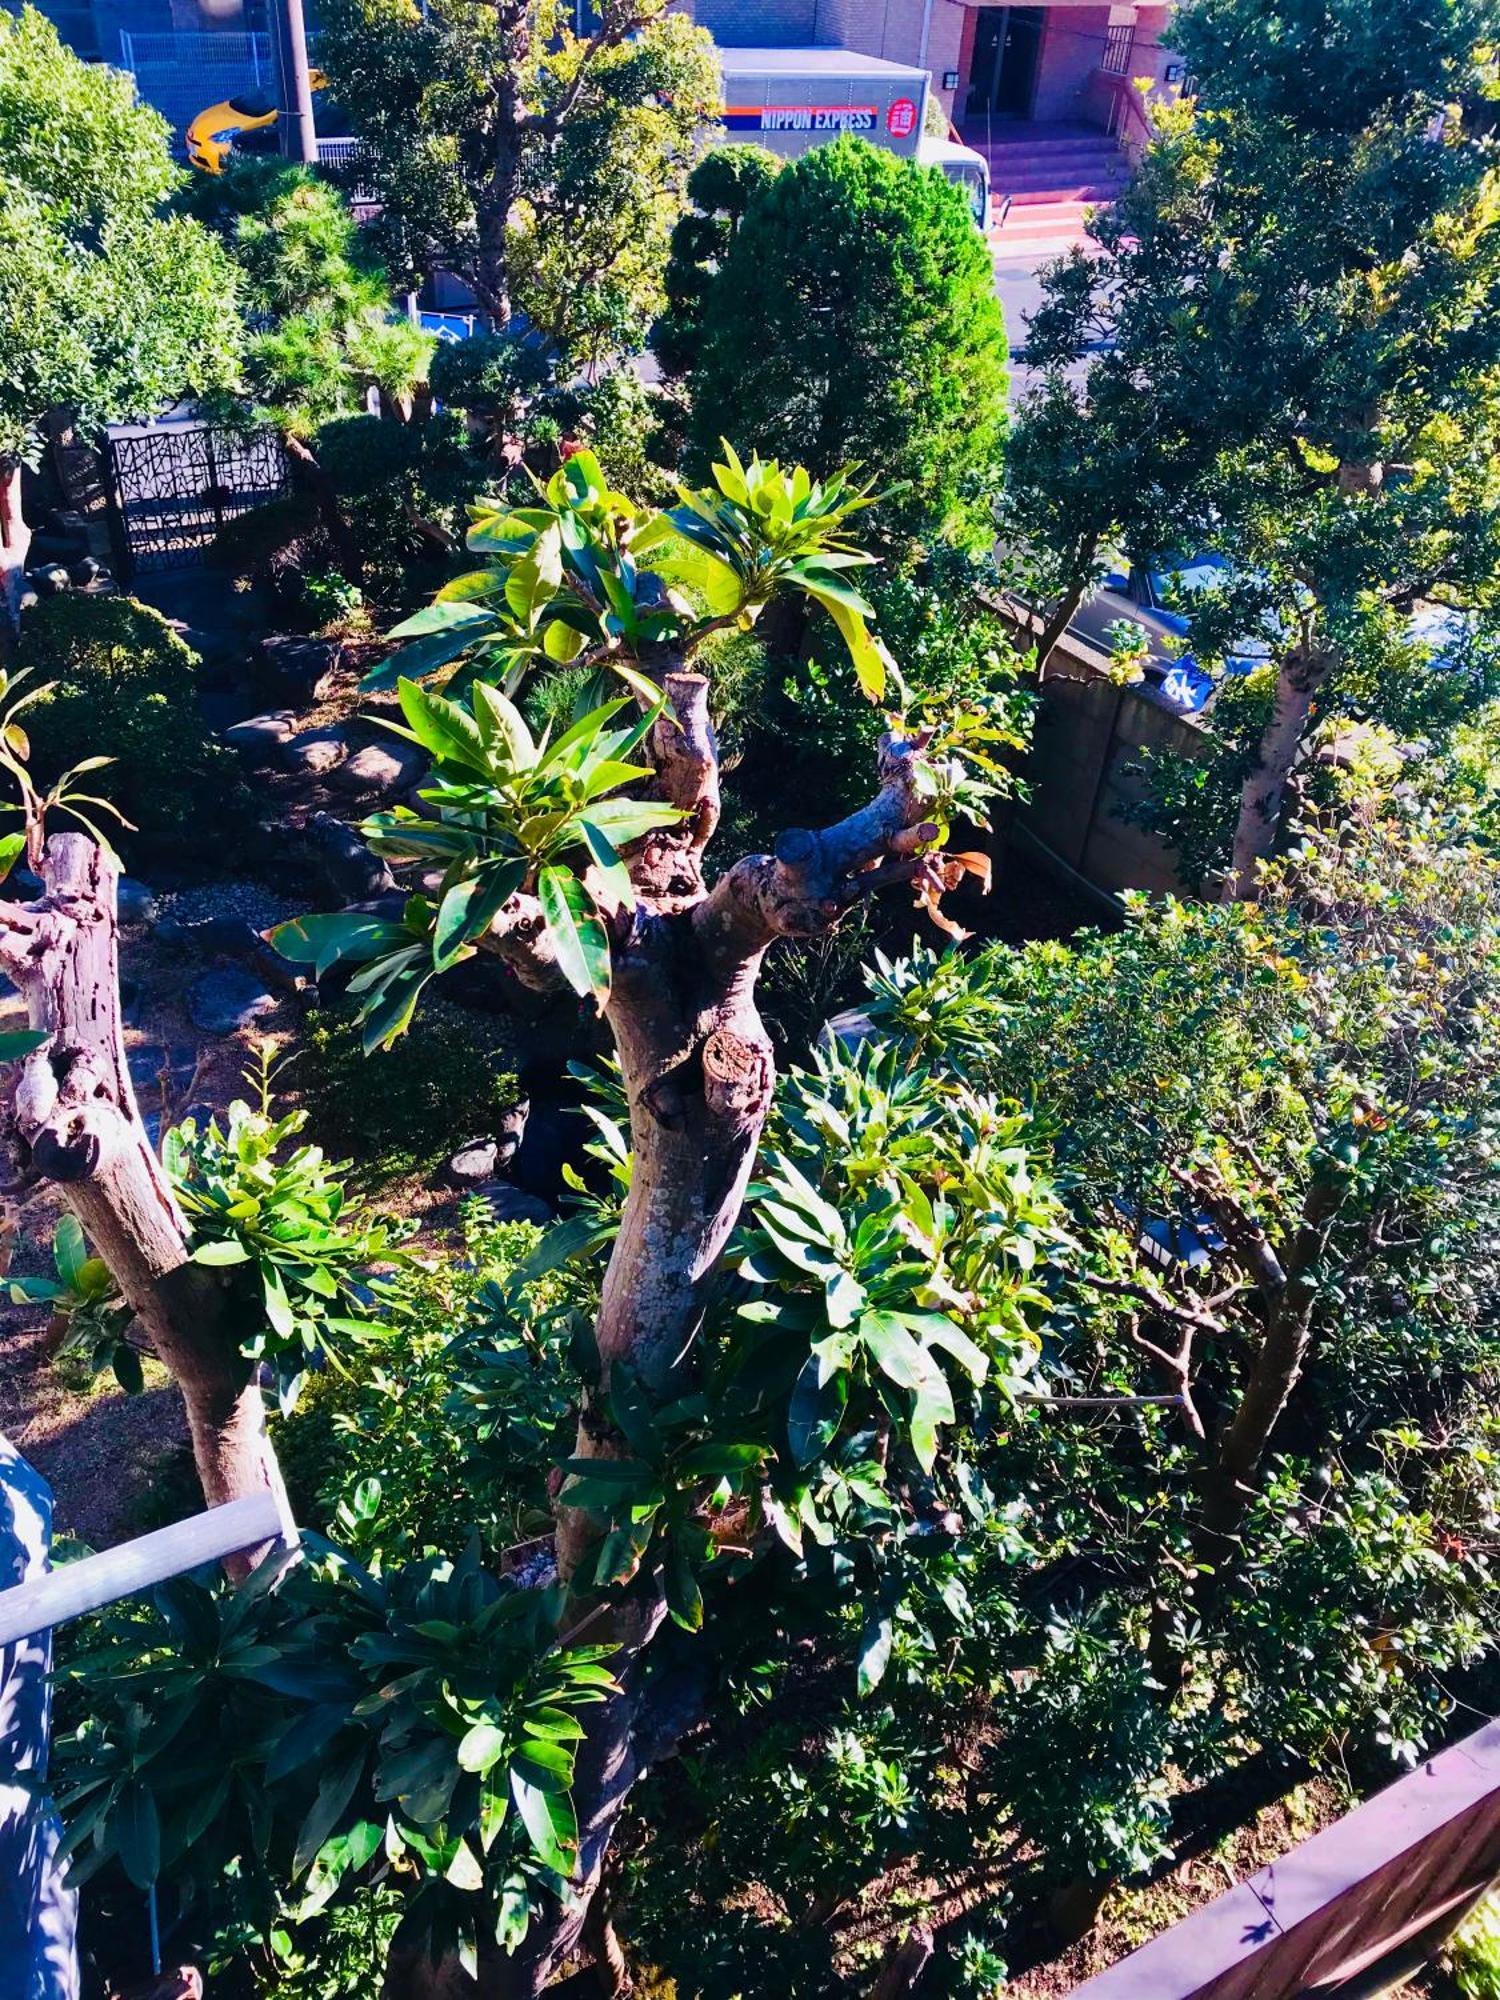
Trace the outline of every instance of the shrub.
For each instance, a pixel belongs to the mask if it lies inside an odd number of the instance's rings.
[[[377,600],[401,601],[410,591],[409,573],[442,565],[464,531],[464,506],[484,482],[483,470],[467,443],[457,417],[445,414],[410,426],[365,416],[340,417],[322,426],[315,439],[316,455],[354,531],[366,574],[366,589]]]
[[[506,1026],[496,1019],[474,1015],[441,1000],[432,1006],[430,1035],[421,1042],[401,1040],[388,1051],[367,1059],[353,1014],[324,1009],[307,1016],[305,1041],[291,1078],[299,1085],[314,1128],[339,1148],[356,1154],[361,1172],[377,1182],[429,1167],[467,1138],[486,1133],[519,1096]]]
[[[526,403],[550,383],[553,365],[546,350],[537,340],[508,333],[475,333],[469,339],[439,344],[428,371],[432,394],[444,405],[462,410],[484,420],[491,433],[499,436],[516,427]]]
[[[98,786],[142,833],[180,835],[211,811],[217,828],[244,798],[234,758],[211,741],[197,706],[198,658],[156,611],[127,597],[64,594],[41,601],[24,618],[17,656],[17,669],[31,669],[36,683],[52,683],[49,691],[26,710],[35,777],[45,783],[87,753],[117,760],[99,775]]]
[[[555,1286],[526,1288],[517,1275],[540,1238],[535,1224],[495,1224],[487,1204],[477,1197],[464,1204],[461,1255],[414,1260],[376,1288],[380,1336],[376,1364],[353,1376],[329,1370],[313,1380],[296,1410],[277,1430],[277,1449],[300,1519],[323,1530],[363,1561],[401,1559],[460,1548],[475,1533],[489,1558],[546,1525],[546,1476],[572,1409],[571,1378],[560,1362],[569,1328],[551,1308]]]
[[[881,487],[902,488],[881,507],[874,525],[897,543],[954,538],[983,548],[994,538],[987,489],[996,483],[1006,418],[1007,348],[989,254],[971,219],[966,196],[942,176],[847,137],[810,151],[783,169],[753,198],[702,300],[702,347],[690,378],[693,457],[710,461],[723,435],[766,456],[803,459],[816,477],[854,460]]]
[[[334,551],[312,495],[295,491],[226,522],[213,543],[212,559],[217,566],[257,588],[265,597],[268,616],[300,624],[313,622],[317,607],[308,605],[305,578],[327,574],[334,565]]]

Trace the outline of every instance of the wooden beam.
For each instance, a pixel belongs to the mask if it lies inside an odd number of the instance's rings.
[[[234,1500],[108,1550],[63,1565],[32,1581],[0,1590],[0,1648],[136,1593],[144,1592],[174,1576],[269,1542],[294,1550],[299,1540],[295,1525],[284,1513],[270,1490],[262,1494]]]

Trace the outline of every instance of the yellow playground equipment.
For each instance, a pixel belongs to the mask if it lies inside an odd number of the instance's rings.
[[[275,125],[280,109],[267,97],[258,93],[246,93],[207,107],[193,118],[186,130],[186,149],[190,163],[201,170],[216,175],[222,173],[236,136],[242,133]],[[315,92],[326,87],[326,75],[315,67],[309,74],[310,87]]]

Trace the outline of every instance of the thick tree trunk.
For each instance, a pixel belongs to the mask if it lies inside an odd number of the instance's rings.
[[[362,581],[363,567],[356,537],[345,515],[332,482],[307,443],[287,431],[282,438],[284,448],[295,469],[297,479],[313,497],[339,567],[351,583]]]
[[[282,1486],[266,1431],[261,1396],[230,1320],[229,1293],[223,1273],[190,1261],[188,1230],[141,1120],[127,1065],[119,1007],[116,861],[92,841],[72,833],[53,836],[43,858],[44,894],[33,905],[0,904],[0,962],[22,992],[31,1026],[49,1039],[21,1062],[12,1099],[13,1128],[31,1173],[56,1185],[183,1393],[199,1479],[211,1505]]]
[[[1329,654],[1318,648],[1294,652],[1280,667],[1272,715],[1261,737],[1255,764],[1242,787],[1230,864],[1223,892],[1224,902],[1250,900],[1255,894],[1258,863],[1274,851],[1288,784],[1305,733],[1314,700],[1333,663]]]
[[[628,857],[636,904],[611,923],[612,988],[606,1009],[629,1099],[633,1159],[631,1183],[604,1280],[596,1333],[603,1385],[626,1362],[658,1405],[679,1396],[692,1379],[695,1341],[714,1269],[740,1213],[775,1082],[771,1044],[755,1006],[754,987],[765,951],[776,937],[825,934],[851,904],[886,886],[953,886],[925,849],[940,830],[924,818],[923,735],[885,738],[879,756],[880,791],[866,806],[825,830],[789,829],[772,854],[744,857],[706,889],[702,857],[719,818],[718,760],[703,677],[671,665],[660,675],[670,703],[650,736],[657,795],[683,812],[681,824],[647,837]],[[580,1944],[621,1812],[638,1777],[672,1749],[703,1708],[699,1675],[646,1674],[646,1654],[666,1615],[655,1579],[643,1577],[629,1601],[609,1611],[618,1695],[586,1713],[572,1791],[581,1844],[567,1907],[536,1913],[526,1943],[511,1959],[482,1963],[477,1984],[448,1962],[435,1969],[402,1947],[389,1963],[384,2000],[536,2000]],[[527,984],[546,986],[557,968],[535,899],[518,893],[497,917],[486,942]],[[558,1566],[580,1605],[594,1604],[591,1565],[602,1524],[564,1506],[557,1519]],[[582,1409],[575,1450],[582,1459],[628,1455],[601,1397]]]
[[[493,165],[476,221],[477,239],[472,277],[473,288],[494,332],[507,329],[513,316],[508,235],[510,215],[517,197],[522,160],[523,140],[516,106],[512,101],[503,105],[500,114],[502,125],[494,143]]]

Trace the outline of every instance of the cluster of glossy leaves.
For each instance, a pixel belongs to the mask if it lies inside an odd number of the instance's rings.
[[[224,1125],[186,1120],[165,1135],[162,1158],[192,1232],[192,1260],[243,1279],[243,1352],[273,1369],[283,1412],[293,1408],[309,1368],[341,1364],[341,1354],[376,1338],[365,1282],[372,1264],[392,1253],[403,1231],[390,1222],[370,1218],[348,1203],[339,1166],[329,1164],[318,1146],[286,1146],[304,1126],[306,1114],[298,1110],[274,1119],[266,1108],[238,1099],[230,1105]]]
[[[362,828],[375,850],[394,859],[444,868],[437,894],[410,898],[399,922],[350,912],[310,916],[282,925],[273,934],[278,951],[321,972],[340,959],[362,964],[350,987],[361,999],[367,1049],[387,1044],[405,1030],[427,981],[469,956],[511,897],[522,891],[536,895],[564,975],[577,992],[603,1002],[611,989],[606,914],[634,905],[634,892],[619,849],[682,817],[669,805],[622,796],[623,788],[652,774],[631,758],[661,712],[659,697],[629,724],[611,727],[630,700],[623,696],[591,710],[552,740],[550,727],[536,740],[511,700],[484,681],[472,684],[466,706],[403,679],[399,691],[407,736],[432,753],[434,773],[421,795],[433,818],[403,807],[373,815]],[[642,681],[648,699],[658,692]]]
[[[141,1356],[126,1336],[134,1316],[101,1258],[90,1255],[82,1227],[74,1216],[65,1213],[56,1225],[52,1248],[56,1276],[11,1278],[8,1293],[13,1303],[44,1304],[50,1308],[55,1342],[52,1348],[53,1357],[78,1357],[91,1375],[108,1366],[124,1389],[138,1393],[143,1385]]]
[[[700,1385],[664,1407],[653,1403],[629,1369],[615,1366],[600,1401],[622,1443],[619,1455],[570,1460],[561,1497],[607,1524],[593,1581],[600,1590],[622,1589],[659,1563],[672,1616],[691,1630],[702,1621],[702,1573],[725,1556],[752,1557],[767,1526],[796,1555],[899,1544],[912,1523],[897,1496],[897,1480],[950,1486],[963,1505],[960,1439],[981,1409],[1024,1394],[1048,1301],[1038,1269],[1063,1255],[1060,1203],[1029,1160],[1025,1121],[895,1044],[848,1053],[836,1045],[782,1083],[774,1131],[736,1239]],[[890,1653],[892,1592],[877,1618],[866,1681],[873,1687]],[[840,1566],[852,1578],[857,1555],[847,1552]]]
[[[611,488],[592,451],[577,451],[538,492],[535,505],[514,510],[492,501],[475,504],[467,547],[492,561],[447,583],[431,606],[393,628],[390,636],[408,641],[366,680],[366,688],[392,686],[401,677],[425,678],[464,661],[514,694],[533,668],[576,664],[618,669],[668,650],[687,655],[709,630],[736,623],[748,628],[778,591],[797,592],[827,610],[844,640],[862,687],[872,700],[881,698],[891,662],[869,630],[870,607],[844,574],[873,560],[850,541],[846,524],[877,497],[854,484],[850,468],[821,483],[805,472],[755,458],[745,467],[727,444],[711,488],[679,490],[679,506],[665,512],[641,507]]]
[[[250,1920],[266,1924],[282,1913],[285,1884],[299,1885],[288,1915],[305,1919],[353,1884],[416,1878],[408,1921],[473,1966],[481,1938],[512,1947],[525,1936],[533,1894],[572,1875],[578,1848],[571,1792],[580,1710],[613,1691],[604,1648],[558,1644],[561,1591],[525,1588],[483,1570],[473,1547],[456,1562],[425,1558],[379,1578],[317,1543],[303,1562],[269,1561],[235,1589],[180,1578],[157,1589],[149,1606],[112,1609],[64,1668],[64,1684],[88,1687],[90,1719],[59,1741],[57,1778],[78,1882],[115,1860],[138,1888],[170,1878],[181,1892],[221,1900],[226,1872],[236,1880]]]

